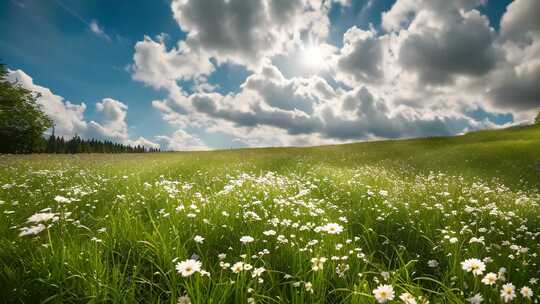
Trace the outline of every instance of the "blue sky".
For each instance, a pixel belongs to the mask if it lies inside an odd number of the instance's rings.
[[[501,94],[483,97],[481,91],[498,92],[496,88],[488,88],[482,82],[492,83],[503,80],[482,79],[506,72],[496,70],[500,66],[520,63],[512,62],[498,62],[478,71],[463,69],[451,70],[441,76],[448,91],[463,89],[455,83],[470,81],[466,85],[476,100],[458,101],[461,97],[425,92],[434,102],[419,106],[417,101],[407,101],[413,94],[403,89],[403,96],[387,95],[393,80],[402,85],[412,83],[412,79],[388,79],[385,87],[373,83],[362,68],[374,70],[361,59],[347,61],[343,35],[348,31],[352,40],[350,50],[372,40],[377,49],[386,47],[390,36],[407,37],[414,30],[407,26],[390,30],[382,24],[383,14],[397,7],[395,0],[351,1],[347,3],[328,2],[327,7],[303,3],[302,11],[290,11],[290,20],[298,13],[297,25],[306,22],[296,33],[292,30],[286,34],[299,34],[300,39],[286,50],[276,48],[279,43],[286,44],[291,38],[283,39],[284,30],[278,28],[276,17],[268,17],[266,27],[276,26],[276,31],[271,34],[276,50],[271,51],[252,49],[253,59],[247,59],[243,49],[206,41],[200,35],[187,42],[190,53],[199,52],[213,69],[204,73],[173,73],[176,78],[168,86],[156,87],[154,79],[140,69],[139,76],[134,76],[136,67],[144,63],[134,61],[135,45],[148,37],[151,41],[163,43],[166,53],[178,48],[177,63],[187,52],[177,45],[181,41],[187,41],[189,33],[206,31],[204,20],[192,20],[181,14],[205,9],[190,3],[176,7],[174,1],[97,1],[53,0],[49,1],[7,0],[0,3],[0,60],[12,70],[20,70],[30,77],[34,84],[46,88],[74,104],[85,103],[84,122],[96,121],[105,127],[108,117],[95,105],[107,97],[127,105],[126,123],[127,133],[119,137],[120,141],[144,139],[172,149],[209,148],[240,146],[318,144],[370,139],[454,134],[470,129],[492,127],[528,118],[539,101],[526,101],[527,106],[512,106],[513,100],[495,100]],[[390,126],[388,132],[377,131],[369,127],[385,121],[370,122],[369,126],[347,120],[337,120],[334,127],[328,120],[323,125],[307,129],[303,126],[287,127],[269,119],[261,119],[269,110],[275,117],[278,112],[295,110],[292,106],[272,106],[281,103],[289,104],[288,96],[280,96],[279,102],[270,100],[266,93],[277,85],[281,93],[289,87],[299,88],[301,82],[317,81],[314,77],[321,77],[336,93],[336,100],[315,100],[312,95],[308,98],[314,105],[314,113],[322,112],[322,103],[334,105],[351,96],[366,96],[359,91],[364,87],[375,100],[383,100],[389,113],[382,113],[394,121],[402,116],[395,109],[406,106],[419,113],[415,117],[431,117],[417,126],[409,125],[409,117],[405,122]],[[249,89],[258,94],[268,111],[253,114],[249,122],[237,120],[232,112],[204,110],[196,103],[197,97],[208,97],[220,108],[227,109],[245,102],[250,109],[258,109],[246,87],[246,78],[261,76],[263,67],[269,64],[278,69],[283,79],[269,87],[262,79]],[[487,19],[494,32],[491,44],[496,47],[497,59],[511,56],[502,54],[505,41],[501,41],[501,19],[511,1],[489,1],[485,3],[452,8],[416,7],[409,13],[419,20],[422,10],[451,15],[453,11],[474,10]],[[327,63],[336,62],[334,66],[299,68],[310,42],[315,40],[317,44],[315,53]],[[402,56],[398,60],[418,77],[435,71],[425,71],[401,60]],[[319,34],[313,24],[321,24],[322,17],[328,21],[325,34]],[[362,63],[367,66],[347,71],[343,62]],[[316,11],[316,21],[299,19],[307,11]],[[228,14],[218,17],[224,23],[234,20],[234,10]],[[184,107],[195,106],[186,113],[171,111],[175,106]],[[338,132],[339,124],[353,129],[345,136]],[[244,38],[243,33],[236,34],[223,31],[223,36]],[[312,112],[306,111],[306,124],[313,122]],[[328,53],[320,54],[323,44],[331,47]],[[257,21],[247,21],[246,26],[258,27]],[[172,143],[176,131],[181,133],[180,139]],[[176,89],[182,91],[183,97],[173,96]],[[391,67],[382,67],[385,75],[390,74]],[[435,128],[435,131],[416,131],[422,128]],[[537,32],[531,31],[534,38],[530,44],[534,46]],[[233,113],[246,115],[240,107]],[[337,117],[346,117],[347,113],[333,113]],[[439,99],[451,100],[444,107]],[[156,107],[156,100],[163,101],[163,107]],[[376,56],[357,52],[354,56]],[[291,100],[302,94],[295,90]],[[404,46],[396,45],[393,50],[403,50]],[[175,9],[182,17],[174,19]],[[168,68],[181,70],[182,66],[172,66]],[[527,5],[530,1],[520,1],[519,5]],[[213,88],[203,90],[202,83]],[[443,91],[441,83],[433,87]],[[363,32],[350,31],[354,26]],[[217,42],[223,37],[211,37]],[[480,123],[487,119],[491,124]],[[255,15],[258,11],[246,11]]]

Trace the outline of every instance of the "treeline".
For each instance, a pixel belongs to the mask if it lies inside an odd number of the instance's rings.
[[[53,135],[42,145],[42,150],[35,152],[64,154],[87,153],[141,153],[160,152],[160,148],[148,148],[141,145],[134,146],[121,144],[106,140],[102,141],[94,139],[85,140],[78,136],[77,135],[67,141],[62,137]]]

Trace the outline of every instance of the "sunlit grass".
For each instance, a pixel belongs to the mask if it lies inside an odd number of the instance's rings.
[[[147,155],[62,155],[0,156],[0,293],[4,302],[25,303],[113,302],[118,303],[175,303],[188,300],[194,303],[372,303],[390,297],[397,303],[463,303],[479,293],[486,303],[500,303],[502,285],[511,283],[515,286],[513,303],[525,303],[538,299],[540,211],[540,131],[536,128],[519,128],[507,130],[475,133],[455,138],[366,143],[350,145],[309,148],[237,150],[196,153],[167,153]],[[476,276],[465,269],[461,262],[471,258],[479,259],[486,269]],[[181,261],[201,262],[199,271],[186,271],[184,276],[175,269]],[[481,281],[489,271],[498,276],[493,286]],[[519,292],[526,285],[535,294],[530,300]]]

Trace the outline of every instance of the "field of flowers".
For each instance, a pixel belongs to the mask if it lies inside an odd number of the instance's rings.
[[[190,153],[169,153],[134,155],[60,155],[0,156],[0,302],[13,303],[409,303],[538,303],[540,291],[540,182],[540,129],[495,131],[452,138],[308,148],[259,149]]]

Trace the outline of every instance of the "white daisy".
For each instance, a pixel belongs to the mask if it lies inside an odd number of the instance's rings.
[[[508,283],[503,285],[501,291],[500,290],[500,295],[502,299],[505,303],[507,303],[511,301],[516,297],[515,291],[515,287],[512,283]]]
[[[184,278],[190,276],[196,272],[202,271],[201,270],[202,262],[191,259],[187,260],[183,261],[176,264],[176,268],[177,272],[181,274]]]
[[[484,272],[486,267],[484,262],[480,260],[475,258],[470,258],[472,259],[466,259],[465,261],[461,262],[462,268],[464,270],[468,272],[472,272],[474,276],[480,275]]]
[[[380,303],[385,303],[385,302],[393,300],[395,295],[394,292],[393,287],[390,285],[379,285],[373,292],[374,295],[376,300]]]

